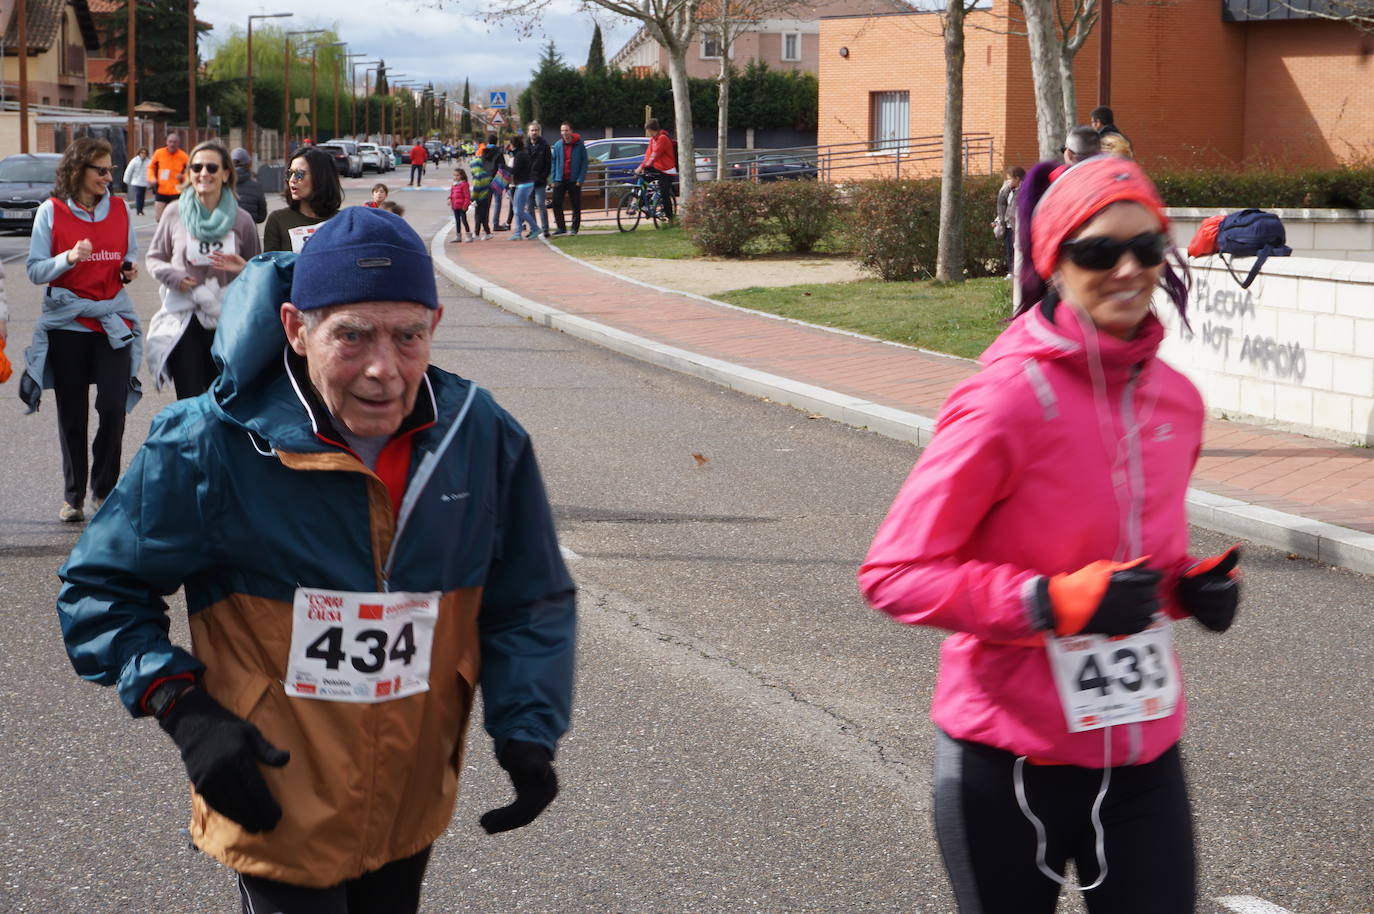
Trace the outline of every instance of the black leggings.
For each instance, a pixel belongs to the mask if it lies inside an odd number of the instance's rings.
[[[207,330],[193,315],[176,345],[167,357],[167,372],[173,381],[178,400],[197,396],[206,391],[217,376],[218,370],[211,357],[211,348],[215,334],[215,330]]]
[[[934,808],[936,832],[961,914],[1052,914],[1061,888],[1037,868],[1037,831],[1021,810],[1015,790],[1016,755],[975,743],[938,735]],[[1108,875],[1101,885],[1082,894],[1090,914],[1189,914],[1195,907],[1195,855],[1190,811],[1180,754],[1176,745],[1150,764],[1114,768],[1100,814]],[[1025,764],[1022,773],[1026,803],[1047,831],[1045,863],[1062,876],[1069,858],[1075,861],[1079,885],[1087,887],[1097,880],[1099,871],[1092,808],[1102,782],[1102,770],[1063,765]]]
[[[431,850],[428,846],[416,855],[389,863],[379,869],[332,887],[317,889],[294,886],[239,873],[239,885],[243,914],[415,914],[419,908],[421,885]]]
[[[489,222],[489,218],[491,205],[491,195],[489,194],[477,202],[476,210],[474,216],[474,234],[491,234],[491,227]]]
[[[47,360],[52,373],[63,468],[65,501],[75,507],[83,506],[88,483],[94,497],[104,500],[118,480],[131,370],[129,346],[114,350],[103,333],[52,329],[48,334]],[[90,408],[89,387],[96,385],[95,410],[98,423],[88,462],[87,439]]]
[[[453,209],[454,216],[458,235],[458,240],[462,241],[462,235],[466,230],[470,235],[471,232],[468,227],[468,222],[466,209]]]

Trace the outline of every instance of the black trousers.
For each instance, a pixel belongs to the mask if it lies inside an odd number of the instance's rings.
[[[63,330],[49,331],[47,359],[52,371],[64,480],[64,501],[76,507],[83,505],[88,485],[95,498],[104,499],[114,487],[120,471],[121,451],[131,368],[129,346],[114,350],[103,333]],[[89,461],[87,455],[87,438],[90,406],[89,387],[96,385],[95,409],[98,423]]]
[[[466,209],[454,209],[453,212],[455,220],[458,241],[461,241],[463,232],[467,231],[470,235],[471,233],[468,227],[468,222]]]
[[[983,745],[938,734],[934,812],[937,836],[960,911],[975,914],[1052,914],[1061,888],[1037,866],[1037,835],[1033,824],[1022,812],[1015,791],[1015,755]],[[1189,914],[1195,910],[1195,856],[1190,810],[1179,749],[1176,745],[1150,764],[1112,768],[1109,788],[1101,808],[1107,876],[1101,885],[1082,894],[1090,914]],[[1102,781],[1102,770],[1065,765],[1024,764],[1022,772],[1025,797],[1031,812],[1042,821],[1046,832],[1045,863],[1062,877],[1069,859],[1075,860],[1079,885],[1086,887],[1097,880],[1099,871],[1091,811]]]
[[[644,173],[645,177],[651,180],[655,180],[658,186],[666,217],[671,220],[674,216],[673,197],[673,184],[676,176],[650,168],[645,168]]]
[[[562,179],[554,185],[551,204],[555,218],[557,231],[565,232],[565,222],[563,210],[563,200],[566,193],[570,201],[572,213],[571,226],[573,232],[578,232],[580,228],[581,210],[581,187],[577,182],[567,179]]]
[[[178,342],[168,356],[167,370],[173,381],[178,400],[197,396],[206,391],[217,376],[218,370],[211,357],[211,347],[216,331],[204,328],[196,318],[192,317]]]
[[[477,202],[474,218],[474,234],[491,234],[491,226],[489,220],[492,196],[489,194]]]
[[[389,863],[377,870],[329,888],[315,889],[289,885],[239,873],[239,885],[243,914],[416,914],[419,908],[421,885],[431,850],[428,846],[416,855]]]

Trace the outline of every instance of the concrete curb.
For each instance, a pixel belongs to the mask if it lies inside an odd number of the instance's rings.
[[[752,396],[757,396],[922,447],[930,440],[936,422],[933,417],[900,410],[667,345],[561,311],[519,295],[459,267],[448,258],[444,243],[453,228],[445,227],[431,239],[431,253],[437,269],[445,277],[476,296],[533,321],[655,365],[695,376]],[[1305,558],[1367,574],[1374,574],[1374,534],[1368,534],[1191,488],[1186,497],[1190,522],[1206,529],[1283,549]],[[736,307],[696,295],[689,296],[731,308]]]

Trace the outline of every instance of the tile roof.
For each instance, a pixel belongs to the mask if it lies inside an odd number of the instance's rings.
[[[76,12],[84,46],[89,50],[98,50],[99,42],[87,0],[28,0],[26,18],[28,45],[31,57],[35,53],[50,50],[56,42],[59,34],[61,21],[69,2]],[[19,46],[17,12],[13,12],[0,45],[6,53],[17,51]]]

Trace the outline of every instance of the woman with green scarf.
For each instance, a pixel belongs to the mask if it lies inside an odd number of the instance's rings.
[[[162,306],[150,321],[145,347],[148,366],[159,391],[170,378],[180,400],[205,392],[218,373],[210,354],[224,289],[262,248],[251,215],[238,207],[234,190],[236,178],[229,151],[217,140],[203,141],[192,150],[180,198],[168,207],[158,225],[145,261],[149,272],[160,284]]]

